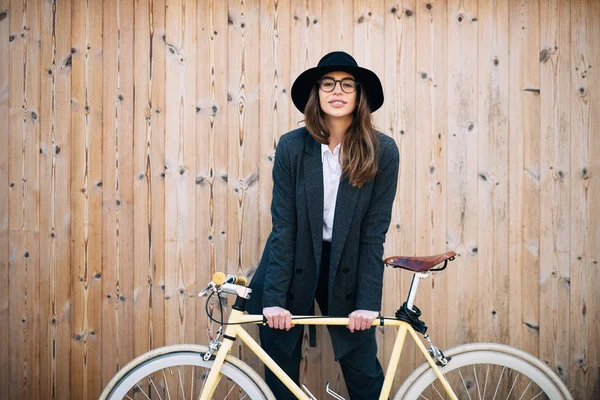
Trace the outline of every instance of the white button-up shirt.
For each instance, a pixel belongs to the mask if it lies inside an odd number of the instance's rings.
[[[323,209],[323,240],[327,241],[331,241],[338,188],[342,170],[340,154],[341,143],[336,146],[332,153],[327,144],[321,144],[323,169],[324,206]]]

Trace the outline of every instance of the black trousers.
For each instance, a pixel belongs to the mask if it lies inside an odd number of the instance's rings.
[[[377,345],[374,339],[352,350],[339,360],[351,400],[371,400],[379,398],[384,379],[383,370],[377,358]],[[273,341],[268,339],[268,326],[259,327],[261,346],[274,360],[298,385],[299,383],[302,342],[302,336],[298,341],[290,358]],[[325,316],[328,312],[327,304],[330,249],[330,242],[323,242],[323,252],[319,277],[315,298]],[[265,367],[265,381],[272,391],[277,400],[292,400],[297,399],[269,369]]]

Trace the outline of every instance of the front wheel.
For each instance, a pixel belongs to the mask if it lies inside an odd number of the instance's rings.
[[[473,343],[452,348],[444,352],[447,358],[452,358],[445,367],[440,367],[440,371],[444,374],[459,399],[516,399],[520,400],[531,399],[572,399],[568,390],[559,377],[546,365],[530,354],[509,346],[492,343]],[[393,399],[444,399],[448,398],[439,380],[429,364],[425,361],[405,380]]]
[[[193,345],[174,345],[159,348],[143,354],[130,362],[113,377],[100,396],[100,400],[145,399],[198,399],[203,389],[203,384],[213,364],[212,360],[204,361],[203,357],[207,350],[207,346]],[[228,355],[221,369],[221,377],[218,382],[213,398],[218,400],[229,399],[259,399],[274,400],[274,396],[266,384],[254,370],[237,358]]]

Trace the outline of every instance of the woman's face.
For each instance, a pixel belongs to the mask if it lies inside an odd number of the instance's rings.
[[[335,82],[335,86],[333,90],[329,92],[323,91],[323,83],[318,91],[320,106],[326,116],[337,118],[342,118],[351,115],[356,107],[357,95],[356,89],[351,93],[346,92],[350,90],[343,91],[341,86],[342,82]],[[331,78],[335,80],[341,80],[345,78],[355,79],[350,73],[338,71],[326,73],[321,79],[326,78]],[[344,89],[350,89],[347,85]]]

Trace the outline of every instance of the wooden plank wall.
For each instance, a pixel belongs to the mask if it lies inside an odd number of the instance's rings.
[[[577,398],[600,398],[600,291],[600,31],[600,2],[596,0],[470,0],[466,1],[388,0],[104,0],[0,0],[0,385],[2,398],[93,399],[118,369],[135,356],[162,345],[183,342],[206,343],[216,334],[195,294],[217,270],[250,274],[256,267],[270,230],[271,170],[279,135],[301,124],[302,116],[291,104],[290,87],[296,76],[333,49],[351,52],[360,64],[375,70],[385,85],[386,103],[373,117],[378,128],[395,139],[402,155],[398,189],[385,254],[423,255],[453,250],[460,254],[447,272],[437,274],[423,285],[418,302],[435,342],[444,348],[470,341],[496,341],[513,345],[540,357],[562,377]],[[318,329],[319,348],[303,347],[302,380],[322,399],[326,379],[345,395],[340,367],[335,364],[326,329]],[[383,312],[393,314],[405,297],[411,275],[386,269]],[[378,329],[379,356],[387,364],[395,331]],[[406,376],[421,357],[408,345],[397,378]],[[255,357],[240,345],[234,351],[250,365],[261,368]]]

